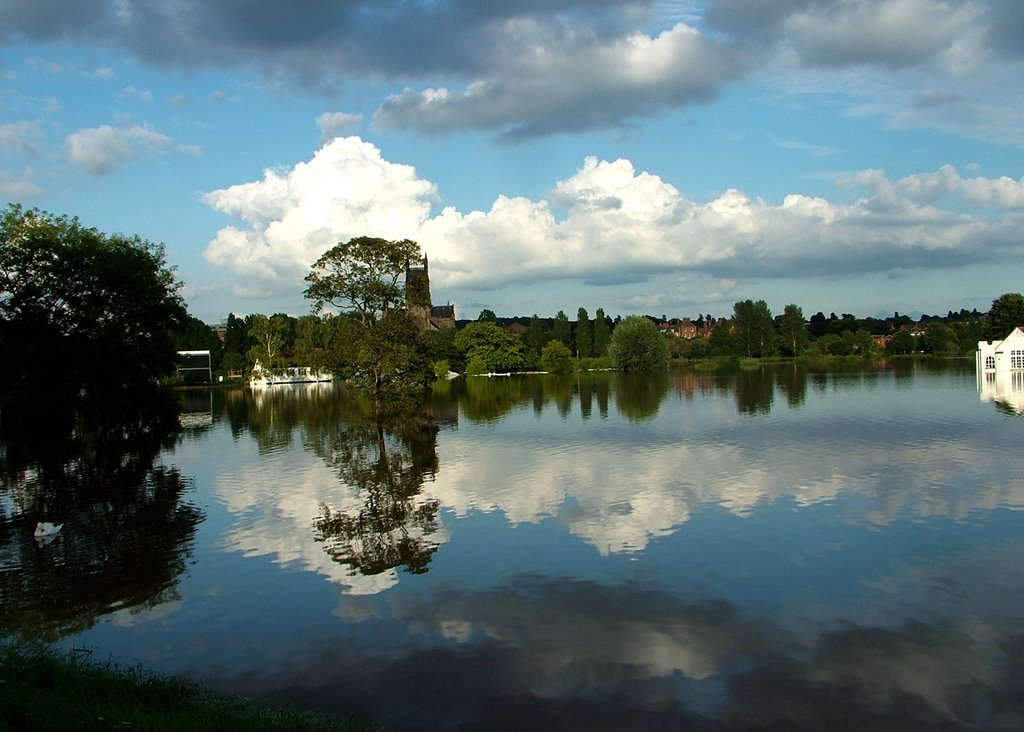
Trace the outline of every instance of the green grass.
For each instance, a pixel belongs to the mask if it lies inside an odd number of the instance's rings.
[[[0,730],[191,730],[313,730],[327,732],[351,732],[374,729],[353,722],[253,704],[243,699],[215,694],[186,679],[150,674],[136,667],[96,663],[81,653],[61,653],[44,647],[2,645],[0,649]]]

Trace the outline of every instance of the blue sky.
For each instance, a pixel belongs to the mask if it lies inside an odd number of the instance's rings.
[[[301,279],[322,251],[355,235],[416,239],[429,256],[434,301],[455,303],[458,316],[473,318],[485,307],[505,316],[603,309],[609,314],[726,315],[738,299],[765,299],[775,313],[792,301],[805,310],[863,315],[988,307],[1001,293],[1024,291],[1024,4],[1011,0],[711,0],[688,2],[424,0],[391,1],[265,0],[8,0],[0,9],[0,200],[72,215],[105,232],[135,233],[165,245],[192,313],[210,323],[234,313],[309,312]]]

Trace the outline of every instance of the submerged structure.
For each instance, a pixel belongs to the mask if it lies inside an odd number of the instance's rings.
[[[1024,325],[1014,329],[1007,337],[1000,341],[979,341],[976,355],[976,376],[980,395],[983,401],[994,401],[1007,407],[1020,414],[1024,414]]]

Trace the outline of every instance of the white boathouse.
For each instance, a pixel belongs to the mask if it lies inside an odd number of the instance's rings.
[[[976,371],[978,388],[982,400],[1001,402],[1008,405],[1018,412],[1024,414],[1024,325],[1016,328],[1002,341],[979,341],[976,355]]]

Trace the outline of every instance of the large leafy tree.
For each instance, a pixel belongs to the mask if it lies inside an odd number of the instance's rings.
[[[293,332],[293,325],[290,318],[286,314],[280,313],[269,317],[262,315],[256,315],[252,317],[248,334],[254,345],[249,350],[249,362],[253,365],[258,362],[263,370],[272,370],[280,368],[285,365],[287,347]]]
[[[469,370],[492,371],[509,371],[523,369],[526,365],[526,354],[522,339],[493,323],[478,321],[468,324],[456,334],[455,345],[464,356]]]
[[[734,304],[734,337],[745,355],[749,357],[760,357],[775,354],[775,334],[772,315],[767,303],[762,300],[756,302],[745,300]]]
[[[993,301],[992,305],[987,318],[987,336],[991,339],[1005,339],[1016,327],[1024,326],[1024,294],[1016,293],[1006,293]]]
[[[159,380],[175,371],[175,350],[170,334],[184,322],[186,313],[173,270],[165,264],[163,247],[134,236],[108,235],[82,225],[79,220],[12,205],[0,217],[0,345],[9,356],[0,361],[0,401],[4,406],[5,427],[10,423],[19,403],[27,403],[36,414],[48,410],[61,415],[67,435],[83,434],[102,421],[115,436],[148,430],[156,418],[166,424],[166,395],[159,386]],[[53,416],[50,427],[56,428],[60,420]]]
[[[609,353],[616,368],[630,372],[651,371],[666,368],[669,358],[669,349],[664,336],[652,321],[642,316],[628,316],[618,325],[612,334]]]
[[[550,339],[550,332],[536,313],[532,315],[525,337],[526,344],[530,350],[533,358],[537,358],[545,345]]]
[[[378,238],[359,237],[337,245],[316,260],[305,280],[309,284],[304,293],[318,312],[329,305],[342,311],[345,317],[339,319],[337,327],[331,329],[327,348],[330,368],[367,392],[378,410],[385,411],[412,404],[423,394],[432,375],[432,369],[426,355],[427,346],[414,322],[402,309],[405,298],[404,276],[411,261],[420,261],[421,255],[419,245],[411,240],[390,241]]]
[[[779,334],[782,347],[788,356],[798,356],[806,348],[808,341],[808,336],[806,324],[801,307],[794,304],[785,305],[783,314],[778,319]]]
[[[312,266],[312,271],[304,278],[309,284],[304,293],[318,311],[329,305],[342,311],[351,313],[366,325],[372,325],[388,312],[403,304],[405,291],[402,281],[410,261],[420,261],[421,253],[418,243],[408,240],[393,241],[370,237],[357,237],[335,246],[323,254]]]
[[[551,340],[544,348],[541,355],[540,362],[543,369],[551,373],[560,374],[571,373],[573,366],[573,357],[571,352],[567,346],[560,341],[556,340]]]
[[[185,311],[173,270],[166,266],[163,247],[134,236],[106,235],[85,227],[76,219],[10,206],[0,219],[0,315],[7,324],[36,329],[42,334],[67,338],[82,346],[91,344],[114,350],[118,356],[129,358],[122,370],[157,378],[173,370],[174,353],[168,332],[184,321]]]

